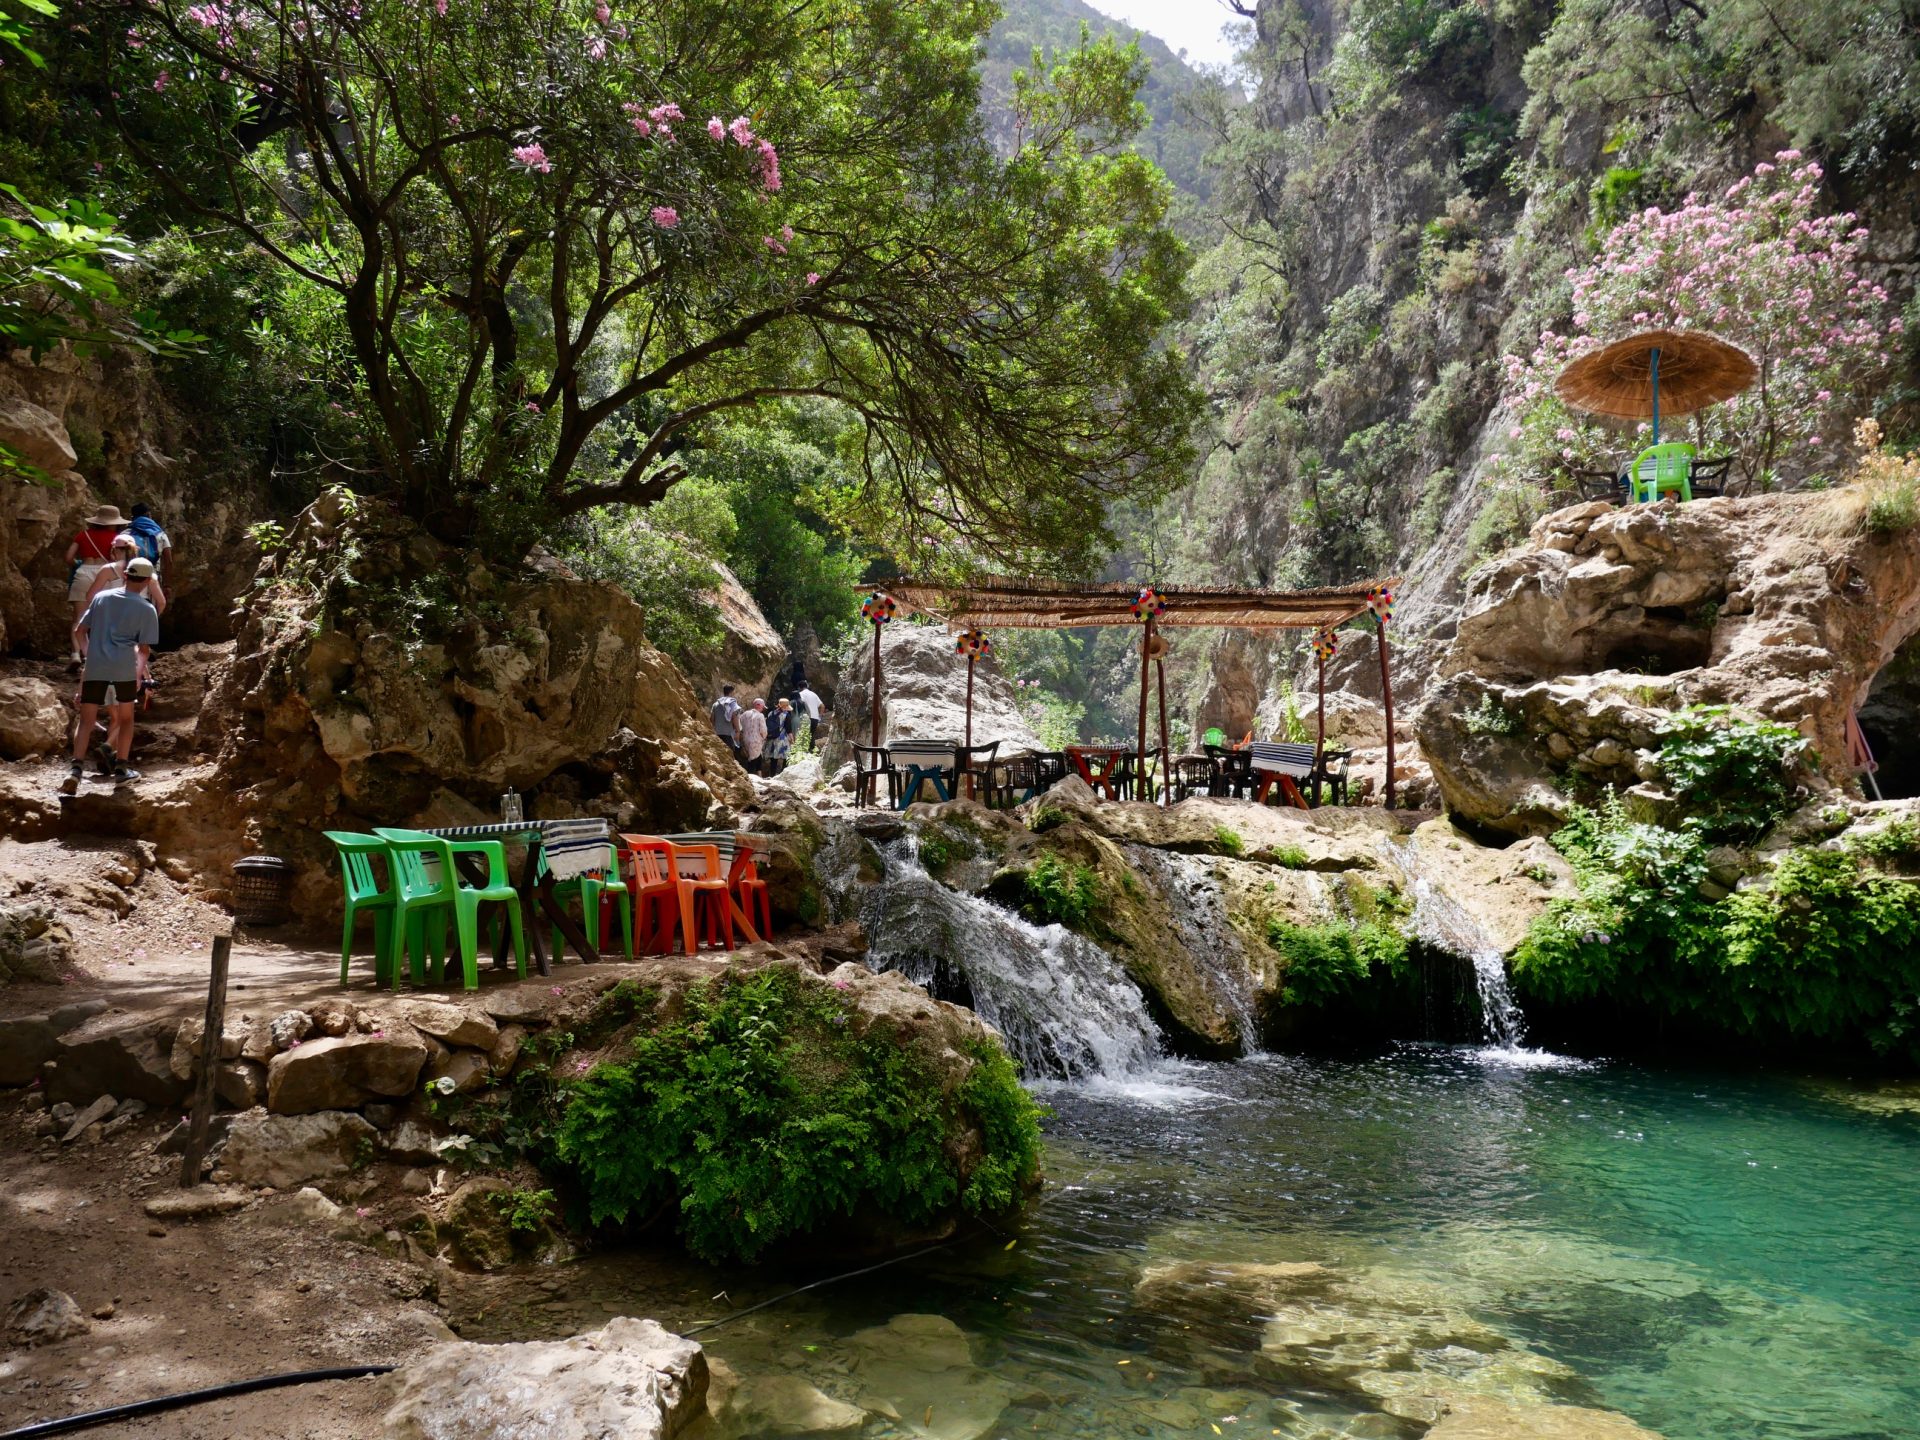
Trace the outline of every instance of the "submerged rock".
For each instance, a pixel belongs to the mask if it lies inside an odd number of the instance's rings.
[[[991,1431],[1015,1393],[1011,1386],[975,1364],[967,1335],[945,1316],[926,1314],[896,1314],[887,1324],[856,1332],[842,1346],[860,1391],[858,1404],[870,1412],[893,1418],[910,1433],[931,1440],[977,1440]]]
[[[388,1378],[396,1399],[381,1421],[384,1440],[577,1440],[669,1440],[703,1414],[708,1383],[708,1365],[700,1346],[671,1333],[653,1321],[616,1318],[601,1329],[560,1341],[490,1345],[465,1342],[439,1344]]]
[[[713,1425],[696,1433],[718,1437],[775,1436],[828,1436],[857,1433],[866,1422],[867,1410],[831,1397],[798,1375],[778,1374],[742,1377],[723,1361],[710,1357],[707,1407]]]
[[[1616,1413],[1570,1406],[1519,1405],[1481,1399],[1450,1401],[1446,1412],[1426,1435],[1424,1440],[1660,1440],[1657,1434]]]

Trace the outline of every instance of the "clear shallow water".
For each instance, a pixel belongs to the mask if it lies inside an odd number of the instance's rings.
[[[701,1337],[745,1374],[788,1368],[849,1399],[861,1386],[858,1332],[902,1313],[937,1313],[959,1323],[1008,1406],[988,1435],[1161,1435],[1416,1436],[1424,1427],[1394,1387],[1430,1390],[1450,1373],[1464,1389],[1613,1408],[1673,1440],[1878,1440],[1920,1433],[1920,1116],[1861,1113],[1808,1081],[1599,1064],[1566,1066],[1452,1047],[1410,1047],[1356,1061],[1267,1056],[1225,1065],[1164,1065],[1137,1079],[1051,1084],[1048,1197],[1021,1227],[797,1298]],[[776,1292],[786,1283],[604,1256],[572,1269],[569,1295],[616,1295],[614,1304],[682,1327]],[[1153,1267],[1179,1262],[1321,1262],[1338,1281],[1330,1297],[1249,1301],[1201,1289],[1170,1303],[1137,1287]],[[942,1435],[957,1403],[936,1387],[928,1409],[870,1423],[866,1435]],[[558,1302],[541,1318],[561,1328],[578,1321]]]

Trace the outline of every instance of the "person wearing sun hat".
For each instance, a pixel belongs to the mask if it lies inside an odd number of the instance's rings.
[[[114,757],[112,777],[117,784],[139,779],[139,773],[128,768],[134,729],[134,704],[152,649],[158,638],[158,614],[146,593],[156,573],[152,562],[140,556],[127,561],[123,586],[97,594],[74,627],[74,652],[86,654],[70,772],[59,787],[64,795],[76,794],[101,708],[108,712],[108,742]]]
[[[73,619],[77,628],[91,601],[93,582],[103,568],[112,561],[112,543],[129,523],[115,506],[101,505],[85,522],[85,528],[75,534],[65,556],[70,567],[68,599],[74,606]],[[70,669],[78,669],[83,660],[77,647],[70,656]]]

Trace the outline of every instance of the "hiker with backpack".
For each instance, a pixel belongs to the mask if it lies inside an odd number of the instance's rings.
[[[98,570],[87,595],[89,605],[94,597],[108,590],[124,588],[128,563],[137,558],[151,558],[140,554],[138,542],[130,531],[123,531],[112,540],[109,562]],[[144,593],[159,615],[164,615],[168,602],[158,575],[147,584]]]
[[[156,569],[156,581],[161,584],[169,583],[171,578],[171,542],[167,533],[151,515],[150,507],[144,503],[135,503],[130,510],[131,520],[126,532],[133,538],[139,555],[153,562]],[[164,612],[164,602],[156,600],[157,607]]]
[[[139,773],[128,768],[135,726],[134,703],[158,635],[158,614],[145,592],[155,576],[152,562],[137,556],[127,563],[123,585],[94,597],[73,629],[74,652],[86,654],[70,772],[58,787],[64,795],[76,794],[101,709],[107,710],[114,780],[117,784],[139,779]]]

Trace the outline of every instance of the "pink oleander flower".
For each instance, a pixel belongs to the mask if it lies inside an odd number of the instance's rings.
[[[548,173],[552,170],[552,164],[542,146],[538,142],[514,148],[511,153],[512,162],[517,166],[529,172]]]
[[[724,124],[717,115],[709,119],[706,127],[711,138],[716,142],[724,141],[726,131]]]
[[[768,250],[777,255],[784,255],[788,253],[787,247],[774,237],[770,235],[763,237],[763,243]]]
[[[611,11],[609,5],[604,0],[600,0],[600,3],[596,4],[593,13],[595,21],[604,26],[611,20]]]
[[[448,0],[435,0],[435,5],[436,13],[443,18],[448,12]]]
[[[740,147],[747,148],[754,144],[755,138],[748,117],[742,115],[735,118],[726,128]]]
[[[652,221],[661,229],[672,229],[678,226],[680,219],[677,210],[669,206],[656,206],[650,211]]]
[[[564,993],[563,987],[558,986],[550,987],[550,995],[559,996]]]
[[[821,277],[818,272],[809,272],[805,281],[806,285],[810,287],[817,285]]]
[[[649,118],[657,125],[684,120],[684,115],[677,103],[668,102],[652,108],[649,112]]]
[[[594,60],[603,60],[608,52],[608,42],[605,36],[593,36],[587,42],[585,48],[590,58]]]
[[[170,73],[163,69],[153,82],[153,89],[157,92],[165,92],[170,80]]]
[[[527,401],[524,406],[524,410],[529,413],[537,415],[541,413],[541,407],[535,401]]]

